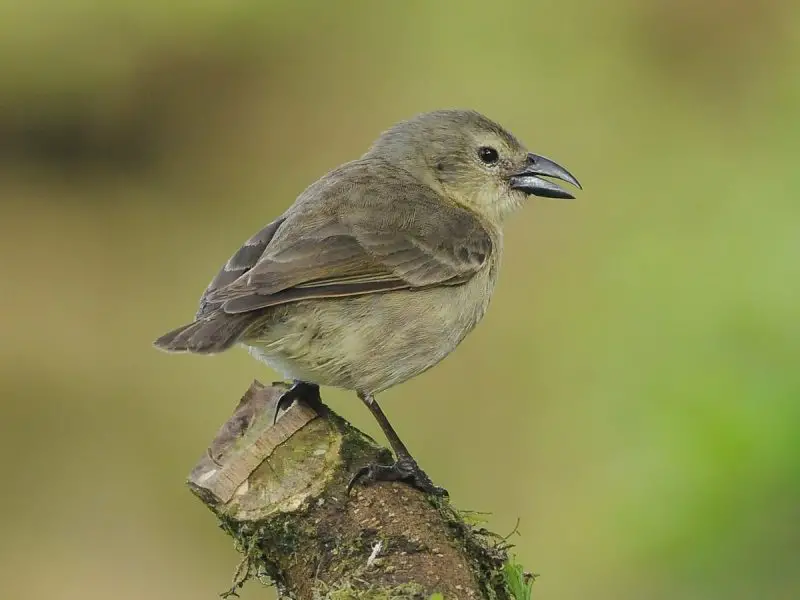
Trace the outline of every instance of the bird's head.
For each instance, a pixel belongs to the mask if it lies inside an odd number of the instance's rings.
[[[564,168],[543,156],[531,153],[507,130],[479,113],[467,110],[442,110],[421,114],[409,120],[398,123],[379,137],[365,156],[382,159],[404,169],[420,180],[453,200],[498,223],[530,195],[554,198],[574,198],[571,194],[544,177],[559,179],[580,188],[577,179]]]

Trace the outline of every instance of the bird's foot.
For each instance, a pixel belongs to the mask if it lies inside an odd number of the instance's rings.
[[[292,385],[284,393],[277,401],[273,418],[273,424],[277,422],[279,416],[293,405],[297,400],[304,403],[319,413],[321,413],[323,406],[318,385],[301,381],[294,381]],[[272,385],[283,384],[283,382],[276,382]]]
[[[442,497],[449,497],[447,490],[434,485],[428,475],[422,470],[411,456],[401,456],[391,465],[385,465],[373,463],[361,468],[351,479],[347,487],[348,494],[357,483],[364,485],[379,481],[403,481],[427,494]]]

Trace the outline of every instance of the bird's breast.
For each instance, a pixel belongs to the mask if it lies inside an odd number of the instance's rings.
[[[370,392],[379,392],[417,375],[438,363],[455,349],[484,316],[494,289],[498,263],[494,259],[466,283],[455,286],[441,286],[415,290],[404,290],[350,297],[303,301],[275,308],[274,316],[246,342],[252,353],[289,377],[316,383]]]

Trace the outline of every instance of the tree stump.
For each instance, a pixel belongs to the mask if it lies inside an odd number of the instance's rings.
[[[402,482],[383,482],[354,487],[348,495],[347,486],[354,473],[373,460],[388,464],[392,454],[325,407],[319,411],[297,402],[273,421],[276,402],[286,387],[253,383],[187,479],[191,490],[217,515],[224,530],[231,536],[244,556],[235,574],[230,596],[249,579],[267,579],[276,585],[280,594],[303,600],[319,599],[426,598],[438,593],[445,598],[523,600],[532,578],[508,561],[506,540],[471,524],[444,499],[430,497]]]

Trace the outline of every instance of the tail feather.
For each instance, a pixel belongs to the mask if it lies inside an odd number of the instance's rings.
[[[204,354],[218,353],[226,350],[236,343],[252,321],[252,314],[229,315],[222,313],[217,314],[197,320],[189,324],[182,326],[167,333],[155,340],[154,345],[167,352],[188,352]]]

